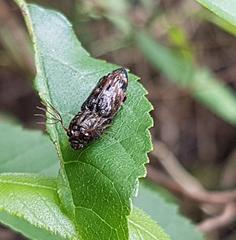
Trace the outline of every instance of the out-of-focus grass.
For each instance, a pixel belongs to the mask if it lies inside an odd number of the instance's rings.
[[[158,69],[170,80],[175,82],[178,86],[186,89],[194,98],[224,119],[232,124],[236,125],[236,95],[234,91],[229,87],[225,85],[215,78],[211,72],[207,69],[195,67],[190,58],[183,55],[175,53],[174,51],[165,47],[154,41],[151,37],[144,33],[137,33],[137,45],[142,51],[145,57],[149,60],[152,65]]]

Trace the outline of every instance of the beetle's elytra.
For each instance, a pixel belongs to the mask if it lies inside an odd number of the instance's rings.
[[[108,128],[112,120],[120,109],[122,105],[126,99],[126,92],[128,84],[128,75],[126,69],[120,68],[115,70],[107,75],[101,78],[91,93],[85,101],[82,106],[80,112],[77,113],[71,121],[68,128],[64,127],[62,118],[60,113],[49,103],[43,105],[47,105],[48,109],[47,111],[39,106],[38,109],[46,111],[51,116],[46,119],[54,121],[50,123],[56,123],[60,122],[67,133],[71,147],[76,150],[84,147],[94,140],[98,139],[103,133],[106,128]],[[37,115],[43,116],[40,113],[35,115]]]
[[[89,143],[94,140],[99,138],[107,127],[109,126],[112,120],[119,110],[124,102],[126,98],[126,93],[128,82],[128,76],[127,72],[124,68],[120,68],[115,70],[111,73],[101,78],[96,86],[83,104],[80,111],[71,121],[67,130],[67,134],[69,137],[69,141],[73,149],[80,149],[84,147]]]

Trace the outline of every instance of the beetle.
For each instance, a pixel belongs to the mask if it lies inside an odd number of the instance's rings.
[[[103,133],[110,125],[113,119],[118,112],[125,101],[127,95],[128,77],[127,70],[123,68],[118,68],[100,79],[97,84],[83,104],[82,103],[81,109],[73,118],[69,124],[68,128],[64,127],[62,118],[60,114],[51,104],[47,103],[52,111],[46,110],[52,117],[47,119],[55,120],[54,124],[60,122],[68,135],[70,144],[72,148],[76,150],[81,149],[88,145],[91,142],[99,138]],[[42,108],[38,108],[42,110]]]

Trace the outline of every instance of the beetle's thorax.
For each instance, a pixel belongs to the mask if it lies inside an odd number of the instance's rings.
[[[69,137],[69,141],[72,147],[72,148],[77,149],[82,148],[86,145],[93,140],[98,138],[105,128],[104,127],[105,122],[108,122],[108,119],[105,119],[97,114],[96,112],[92,112],[88,110],[87,111],[79,112],[72,120],[70,124],[68,129],[67,134]]]

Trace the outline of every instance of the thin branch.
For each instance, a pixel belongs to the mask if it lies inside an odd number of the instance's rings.
[[[181,194],[182,196],[182,187],[173,180],[168,176],[162,172],[156,169],[150,165],[148,165],[147,168],[147,176],[151,181],[156,183],[166,188],[170,191],[176,194]]]
[[[211,218],[208,218],[198,225],[198,229],[202,232],[205,233],[209,233],[227,226],[236,220],[236,203],[232,202],[227,204],[221,214]]]
[[[182,189],[182,193],[198,202],[216,204],[226,204],[235,200],[236,200],[236,190],[220,192],[210,192],[205,189],[198,180],[188,173],[180,163],[173,153],[169,151],[165,144],[161,142],[155,142],[154,145],[154,150],[152,154],[157,157],[159,161],[172,178],[175,180]]]

